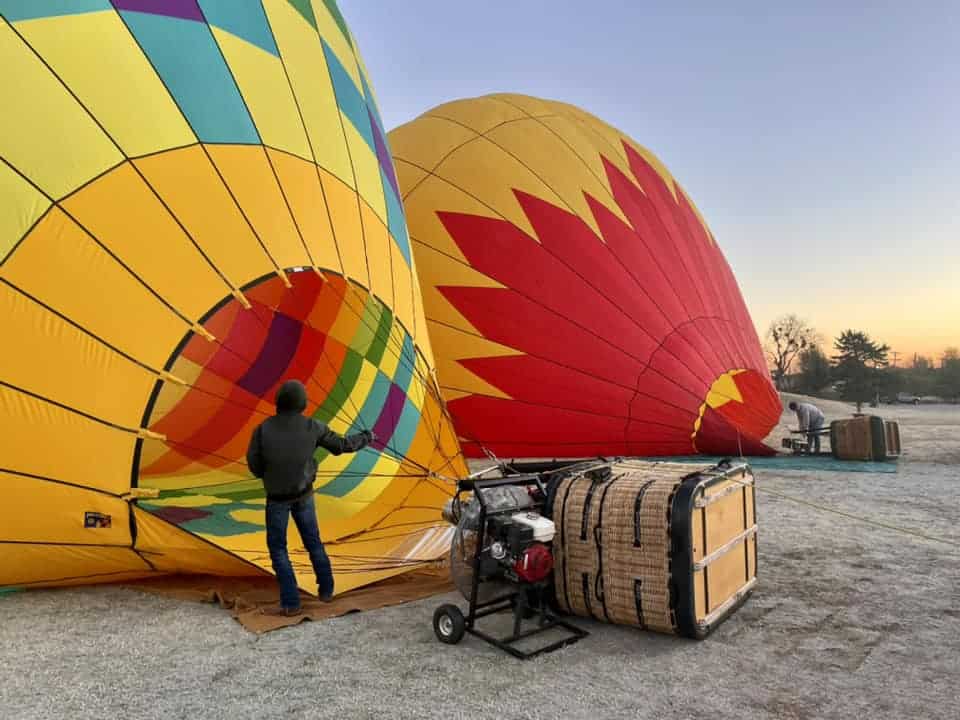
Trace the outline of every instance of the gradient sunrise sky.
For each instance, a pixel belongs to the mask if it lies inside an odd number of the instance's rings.
[[[846,328],[862,329],[906,356],[917,352],[938,357],[947,346],[960,346],[960,2],[697,2],[497,0],[470,3],[465,0],[341,0],[340,4],[363,53],[387,128],[392,128],[447,100],[496,92],[517,92],[570,102],[598,115],[659,155],[698,205],[730,262],[761,334],[776,315],[792,311],[809,320],[828,340]]]

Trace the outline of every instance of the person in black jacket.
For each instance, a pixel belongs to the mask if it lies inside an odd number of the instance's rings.
[[[366,431],[344,437],[331,430],[324,424],[302,414],[306,407],[307,399],[305,386],[295,379],[283,383],[276,396],[277,413],[260,424],[253,432],[247,452],[247,463],[254,476],[262,479],[266,493],[266,528],[268,549],[280,588],[280,614],[293,615],[300,612],[300,599],[297,583],[287,550],[287,535],[288,521],[291,514],[311,561],[318,583],[318,596],[325,602],[333,597],[334,583],[330,562],[320,537],[313,495],[313,483],[317,472],[316,449],[320,446],[336,456],[346,452],[355,452],[370,444],[376,438],[372,432]]]

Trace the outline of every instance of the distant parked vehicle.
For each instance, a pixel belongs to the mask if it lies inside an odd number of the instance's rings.
[[[929,395],[922,396],[911,393],[900,393],[891,401],[894,403],[898,403],[918,405],[922,403],[925,404],[932,404],[945,402],[943,398],[937,396]]]

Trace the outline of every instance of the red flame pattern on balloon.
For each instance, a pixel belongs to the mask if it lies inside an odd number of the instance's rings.
[[[536,240],[506,220],[440,210],[437,215],[472,267],[502,284],[504,288],[441,286],[437,288],[484,337],[520,352],[514,356],[463,358],[460,364],[510,397],[501,398],[472,394],[448,402],[467,454],[481,457],[485,448],[504,457],[568,457],[598,455],[772,454],[762,441],[780,418],[781,404],[772,384],[755,329],[728,263],[680,187],[669,187],[656,169],[628,143],[623,143],[633,177],[628,177],[604,157],[604,166],[615,199],[627,223],[593,197],[585,196],[602,237],[574,213],[521,191],[513,191],[537,236]]]

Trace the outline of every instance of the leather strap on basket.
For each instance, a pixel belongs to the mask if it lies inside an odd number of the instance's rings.
[[[636,608],[637,620],[638,624],[641,629],[645,629],[646,627],[643,616],[642,587],[642,578],[634,578],[634,596]]]
[[[653,484],[654,480],[650,480],[641,486],[637,493],[634,506],[634,547],[639,548],[642,544],[641,518],[642,502],[648,488]]]
[[[603,516],[606,497],[610,487],[623,475],[621,474],[611,479],[605,486],[600,498],[597,524],[594,529],[594,539],[598,557],[598,568],[594,591],[597,597],[600,601],[604,617],[608,623],[610,620],[605,598],[604,586],[603,563],[603,545],[602,538]]]
[[[582,587],[583,597],[587,612],[590,617],[594,618],[590,596],[590,590],[589,573],[582,573]]]
[[[574,478],[570,478],[566,480],[566,486],[561,504],[560,521],[560,538],[559,547],[564,549],[567,534],[566,517],[567,502],[572,488],[574,484]],[[572,611],[569,599],[568,582],[567,575],[568,563],[565,551],[561,556],[563,567],[561,574],[563,581],[562,585],[563,591],[563,608],[568,613]]]
[[[593,478],[586,494],[582,514],[581,522],[580,539],[584,542],[587,538],[587,529],[593,494],[601,481],[597,479]]]

